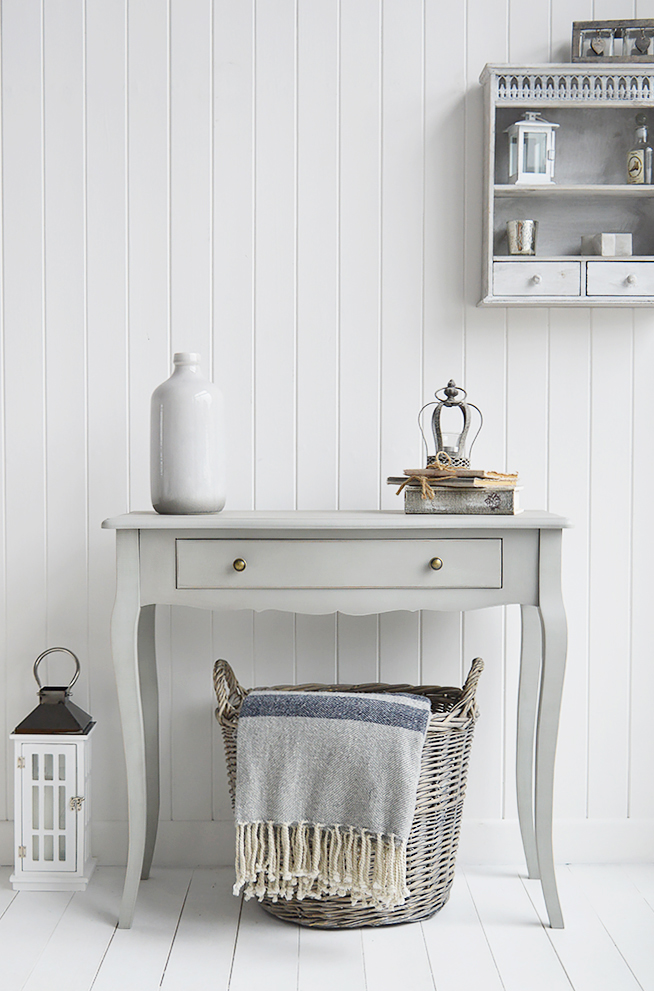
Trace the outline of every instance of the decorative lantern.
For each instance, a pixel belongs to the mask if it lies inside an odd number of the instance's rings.
[[[71,689],[79,677],[80,667],[77,657],[67,648],[49,648],[36,659],[33,670],[39,689],[39,704],[16,728],[10,739],[14,740],[15,762],[15,868],[10,880],[14,890],[85,890],[96,863],[90,854],[90,818],[89,799],[90,737],[95,723],[89,715],[70,701]],[[48,654],[59,651],[67,653],[75,660],[76,672],[67,687],[42,687],[38,674],[39,664]]]
[[[548,122],[541,117],[540,113],[529,111],[524,114],[522,118],[505,130],[509,137],[509,183],[518,184],[531,184],[554,183],[555,131],[560,125]]]
[[[466,403],[467,391],[457,387],[453,379],[450,379],[446,387],[437,391],[434,395],[437,402],[424,405],[417,416],[425,448],[427,466],[437,466],[470,467],[469,455],[481,429],[483,417],[477,405]],[[463,419],[461,432],[443,431],[441,423],[442,410],[453,408],[459,409]],[[431,425],[435,446],[435,455],[430,455],[421,420],[423,412],[431,406],[434,407],[431,419]],[[471,443],[467,454],[465,445],[472,418],[470,409],[475,409],[479,415],[479,426]]]

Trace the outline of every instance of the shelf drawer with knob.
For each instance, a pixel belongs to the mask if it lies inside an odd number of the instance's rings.
[[[336,539],[237,540],[208,538],[208,539],[176,539],[176,589],[226,589],[335,588],[502,588],[502,538],[383,539],[340,540]]]
[[[651,262],[616,261],[602,262],[589,262],[587,264],[587,293],[590,297],[594,295],[611,296],[654,296],[654,267]]]
[[[493,291],[496,296],[522,296],[526,295],[549,296],[579,296],[581,292],[581,262],[571,262],[545,261],[531,260],[527,261],[514,259],[503,262],[493,262]]]

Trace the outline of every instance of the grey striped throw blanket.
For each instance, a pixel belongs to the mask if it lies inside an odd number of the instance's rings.
[[[244,700],[238,720],[235,818],[237,825],[235,895],[244,889],[245,898],[318,898],[329,895],[349,895],[353,903],[390,908],[403,904],[408,892],[406,885],[406,846],[415,809],[421,754],[430,714],[430,702],[423,697],[408,695],[254,690]]]

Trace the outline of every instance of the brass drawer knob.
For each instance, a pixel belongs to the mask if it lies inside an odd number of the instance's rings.
[[[443,566],[443,560],[438,557],[434,557],[429,561],[430,567],[434,570],[440,570]]]
[[[233,561],[233,567],[235,571],[240,572],[244,571],[247,565],[245,560],[241,558],[238,558]]]

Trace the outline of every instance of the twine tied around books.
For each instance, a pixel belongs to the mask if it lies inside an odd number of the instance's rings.
[[[398,489],[396,495],[400,494],[407,484],[414,483],[419,483],[421,488],[421,499],[435,499],[435,493],[425,476],[411,475],[404,480]],[[442,450],[437,452],[435,460],[435,465],[440,469],[446,472],[450,472],[455,476],[457,469],[453,464],[452,459],[447,451]]]
[[[405,487],[407,485],[411,483],[419,483],[421,488],[421,499],[434,499],[435,494],[433,489],[425,476],[419,476],[413,475],[406,478],[399,487],[396,493],[396,495],[400,494]]]

